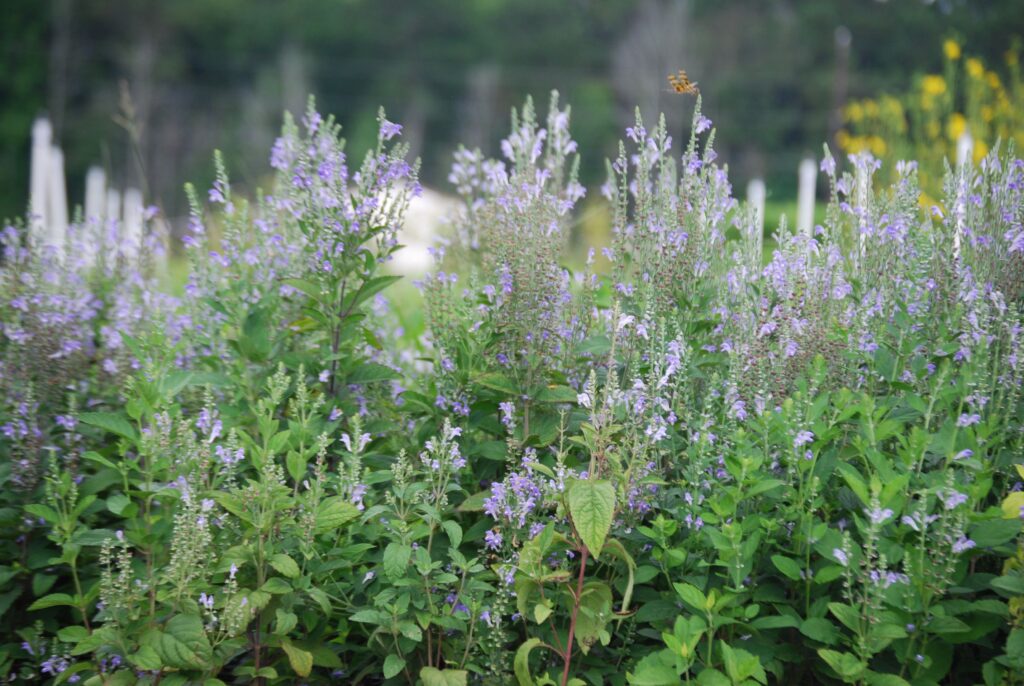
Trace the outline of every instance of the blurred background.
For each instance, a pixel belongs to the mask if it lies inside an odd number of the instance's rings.
[[[172,220],[187,212],[182,184],[189,179],[203,189],[213,178],[212,149],[222,148],[235,185],[249,188],[266,181],[268,152],[285,110],[302,111],[308,94],[316,95],[320,111],[338,116],[352,151],[364,150],[375,137],[377,107],[385,106],[390,119],[403,123],[414,154],[424,157],[423,184],[446,193],[451,154],[459,142],[494,155],[509,126],[509,111],[531,93],[544,112],[549,91],[556,88],[573,108],[573,131],[583,153],[581,176],[591,190],[604,179],[604,157],[612,155],[637,105],[650,123],[663,111],[678,139],[688,128],[694,99],[669,93],[666,76],[683,67],[700,86],[705,112],[717,126],[717,147],[738,190],[751,178],[765,178],[770,202],[785,203],[796,196],[798,161],[807,154],[820,156],[822,142],[885,153],[884,132],[870,128],[871,103],[884,92],[917,99],[916,91],[939,88],[926,75],[945,74],[941,95],[948,100],[936,135],[942,140],[964,101],[954,94],[951,67],[974,58],[990,86],[997,79],[1008,118],[1015,116],[1016,43],[1024,33],[1024,1],[1013,0],[433,0],[4,0],[0,37],[0,217],[24,216],[28,203],[32,121],[42,114],[51,118],[54,141],[63,148],[70,203],[82,204],[87,167],[100,164],[112,186],[144,188],[147,204],[158,204]],[[994,125],[999,112],[977,109],[978,122]]]

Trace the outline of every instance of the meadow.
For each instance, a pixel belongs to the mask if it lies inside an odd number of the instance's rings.
[[[454,155],[449,180],[462,201],[428,276],[412,284],[422,295],[423,315],[392,301],[411,286],[387,271],[406,209],[420,186],[399,126],[380,114],[377,145],[362,160],[348,156],[338,123],[311,108],[297,121],[288,116],[269,156],[275,185],[251,198],[233,193],[227,164],[217,155],[212,188],[187,188],[193,213],[183,244],[189,267],[181,293],[169,292],[158,272],[163,241],[155,232],[129,251],[114,225],[78,220],[64,252],[39,247],[19,221],[3,228],[0,273],[0,669],[6,683],[161,684],[637,685],[899,684],[1024,684],[1024,161],[996,142],[979,159],[945,164],[942,192],[922,198],[916,161],[881,164],[867,150],[840,157],[825,148],[819,168],[829,203],[808,235],[773,220],[765,242],[753,209],[735,199],[727,170],[716,162],[713,123],[696,108],[689,140],[673,141],[662,123],[638,121],[629,127],[600,190],[581,186],[569,110],[553,96],[545,113],[528,102],[515,112],[498,160],[464,147]],[[588,193],[602,193],[612,210],[612,236],[577,267],[567,267],[574,211]]]

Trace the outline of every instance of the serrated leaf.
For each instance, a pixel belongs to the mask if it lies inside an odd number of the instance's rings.
[[[358,517],[360,511],[355,505],[340,496],[332,496],[321,502],[317,510],[316,525],[316,533],[326,533],[335,530]]]
[[[665,649],[647,655],[637,663],[635,671],[627,674],[627,682],[633,686],[679,686],[680,678],[675,666],[675,657],[670,650]]]
[[[393,654],[389,654],[385,659],[383,665],[383,674],[386,679],[392,678],[398,675],[406,666],[406,661],[397,655]]]
[[[368,362],[364,362],[357,367],[346,379],[347,383],[357,385],[385,381],[396,380],[401,378],[399,374],[390,368],[378,363]]]
[[[297,563],[289,556],[283,553],[277,553],[270,558],[270,564],[276,571],[286,577],[293,579],[298,577],[301,572]]]
[[[412,553],[411,547],[393,540],[385,549],[382,562],[385,575],[390,579],[395,580],[404,575]]]
[[[309,675],[313,666],[313,654],[292,644],[288,639],[282,641],[282,647],[288,658],[290,666],[299,676],[304,677]]]
[[[423,682],[423,686],[467,686],[468,672],[465,670],[458,670],[448,669],[442,670],[432,667],[424,667],[420,673],[420,677]]]
[[[132,441],[137,441],[137,434],[135,429],[127,419],[122,415],[117,413],[103,412],[84,412],[79,414],[79,418],[83,423],[100,428]]]
[[[201,619],[196,615],[176,615],[169,620],[161,632],[154,648],[159,654],[164,665],[180,669],[202,669],[206,668],[212,656],[212,648],[205,633]]]
[[[570,484],[568,495],[568,500],[570,515],[576,530],[592,556],[596,559],[603,548],[605,539],[612,525],[615,509],[615,489],[608,480],[576,480]]]
[[[288,593],[292,591],[291,585],[284,579],[280,577],[272,577],[266,581],[260,590],[266,593],[279,595]]]

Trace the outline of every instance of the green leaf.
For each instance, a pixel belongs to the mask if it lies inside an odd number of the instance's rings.
[[[281,608],[278,608],[275,613],[276,621],[274,633],[282,637],[286,636],[297,624],[298,619],[296,615]]]
[[[28,611],[35,611],[60,606],[67,606],[76,607],[75,601],[70,595],[63,593],[55,593],[43,597],[35,601],[28,607]]]
[[[404,575],[411,556],[412,551],[410,546],[392,540],[385,549],[383,556],[383,567],[385,575],[392,580],[396,580]]]
[[[709,667],[702,670],[697,676],[696,683],[700,686],[734,686],[729,678],[722,672],[714,668]]]
[[[289,556],[283,553],[279,553],[272,556],[269,562],[272,567],[279,573],[291,579],[297,578],[301,573],[298,564]]]
[[[859,633],[861,617],[859,612],[853,606],[839,603],[833,602],[828,604],[828,609],[842,624],[855,633]]]
[[[534,618],[537,624],[543,623],[553,612],[552,608],[543,603],[537,603],[534,608]]]
[[[132,441],[137,441],[137,435],[135,429],[123,415],[117,413],[101,412],[84,412],[79,415],[79,418],[83,423],[100,428]]]
[[[463,532],[460,526],[455,522],[451,520],[446,520],[442,522],[442,526],[448,537],[453,548],[458,548],[462,541],[463,536]]]
[[[155,671],[160,670],[163,666],[159,655],[153,647],[148,645],[142,645],[137,652],[128,656],[128,661],[139,669],[149,671]]]
[[[541,390],[536,397],[537,402],[548,403],[577,403],[578,397],[578,393],[570,387],[566,386],[552,385]]]
[[[780,555],[772,555],[771,560],[774,565],[783,575],[792,580],[797,581],[801,580],[801,571],[797,562],[790,558]]]
[[[909,682],[897,675],[893,674],[885,674],[869,671],[865,674],[868,686],[910,686]]]
[[[389,654],[384,660],[383,669],[383,674],[386,679],[392,678],[398,675],[406,666],[406,661],[397,655],[393,654]]]
[[[69,626],[61,629],[57,632],[58,637],[62,642],[69,643],[77,643],[89,636],[89,631],[83,626]]]
[[[383,381],[397,380],[401,378],[399,374],[390,368],[378,363],[368,362],[363,362],[347,377],[347,384],[364,384]]]
[[[159,654],[164,665],[180,669],[205,669],[212,657],[212,648],[205,633],[201,618],[196,615],[176,615],[169,620],[159,635],[158,641],[154,647]]]
[[[836,651],[825,649],[819,649],[818,653],[827,664],[847,683],[853,683],[857,681],[868,666],[850,653],[841,653]]]
[[[603,548],[605,539],[613,522],[615,507],[615,492],[611,482],[604,480],[578,480],[571,483],[568,492],[568,500],[569,510],[574,526],[593,557],[596,559]]]
[[[281,647],[285,652],[292,668],[299,676],[304,677],[309,675],[313,666],[313,656],[311,652],[302,649],[295,646],[288,640],[284,639]]]
[[[468,672],[465,670],[458,670],[448,669],[442,670],[432,667],[424,667],[420,673],[420,677],[423,682],[423,686],[467,686]]]
[[[489,372],[481,375],[473,379],[473,382],[486,388],[500,392],[509,395],[518,395],[518,389],[512,381],[502,374],[497,372]]]
[[[291,585],[284,579],[280,577],[272,577],[266,581],[260,590],[261,590],[267,593],[280,595],[290,593],[292,589]]]
[[[675,583],[674,587],[677,593],[684,602],[702,613],[706,611],[707,600],[704,594],[694,585],[687,583]]]
[[[831,622],[824,618],[810,618],[803,621],[800,627],[801,633],[812,639],[828,645],[833,645],[838,642],[840,635],[838,628]]]
[[[529,663],[529,653],[536,647],[541,644],[541,640],[537,638],[531,638],[520,645],[516,652],[514,660],[514,672],[519,686],[536,686],[530,674]]]
[[[627,674],[627,682],[633,686],[679,686],[680,678],[675,666],[675,656],[667,648],[647,655],[638,662],[635,671]]]
[[[331,496],[322,501],[317,509],[316,526],[315,531],[319,534],[333,531],[359,516],[359,509],[353,504],[341,496]]]

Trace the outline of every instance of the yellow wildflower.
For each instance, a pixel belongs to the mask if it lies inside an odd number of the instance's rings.
[[[989,153],[989,148],[984,141],[979,140],[974,143],[973,154],[973,160],[976,165]]]
[[[878,103],[874,100],[865,100],[863,104],[865,115],[870,118],[877,118],[879,113],[879,108]]]
[[[991,122],[994,118],[994,110],[992,106],[988,105],[981,106],[980,112],[983,119],[986,123]]]
[[[966,69],[968,74],[973,78],[980,79],[983,75],[985,70],[981,60],[975,58],[971,58],[966,61]]]
[[[939,75],[926,75],[922,80],[922,89],[925,94],[929,96],[935,96],[940,95],[946,92],[946,83],[944,78]]]
[[[880,157],[884,156],[887,150],[887,146],[884,140],[878,136],[870,136],[867,141],[867,145],[870,149],[871,153],[876,157]]]
[[[954,39],[948,39],[943,43],[943,48],[947,59],[954,61],[959,59],[961,55],[961,47]]]
[[[947,134],[950,140],[957,141],[963,134],[966,130],[966,119],[961,113],[953,113],[950,117],[947,126]]]
[[[998,75],[994,72],[989,71],[991,72],[987,72],[986,77],[988,84],[992,89],[997,91],[1002,89],[1001,81]]]
[[[846,120],[853,122],[858,122],[862,120],[863,116],[863,108],[859,102],[851,102],[846,108]]]

